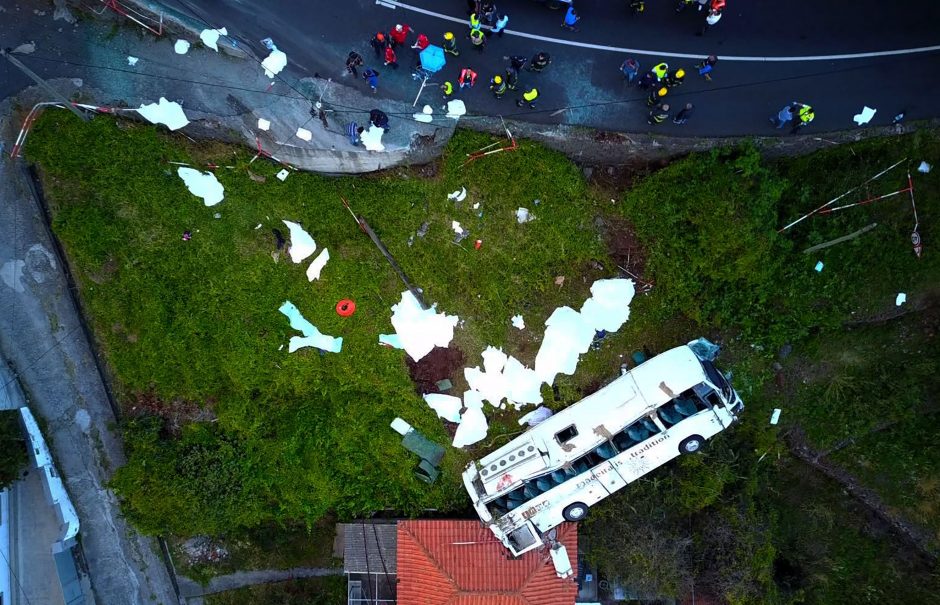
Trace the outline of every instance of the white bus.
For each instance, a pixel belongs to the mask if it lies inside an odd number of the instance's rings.
[[[706,440],[733,423],[744,406],[741,399],[710,359],[699,357],[688,344],[655,356],[586,398],[561,411],[480,460],[471,463],[463,473],[463,482],[481,519],[516,557],[543,544],[541,535],[564,521],[579,521],[585,517],[590,506],[681,454],[697,452]]]

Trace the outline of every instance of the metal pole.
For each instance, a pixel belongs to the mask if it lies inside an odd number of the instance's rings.
[[[89,120],[88,116],[78,110],[67,98],[52,87],[39,76],[32,71],[5,49],[0,49],[0,54],[23,72],[49,93],[61,101],[68,109],[74,113],[81,119],[86,122]]]

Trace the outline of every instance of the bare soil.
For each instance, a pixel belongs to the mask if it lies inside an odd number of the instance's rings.
[[[217,420],[213,409],[215,401],[206,401],[204,405],[180,399],[175,399],[169,402],[160,398],[152,392],[138,392],[131,395],[131,401],[126,407],[126,414],[132,418],[147,416],[158,416],[164,420],[164,430],[175,437],[179,437],[184,426],[193,422],[211,422]]]
[[[464,366],[465,359],[462,351],[454,347],[444,348],[436,347],[426,356],[417,362],[407,358],[410,376],[415,384],[416,391],[420,394],[433,393],[440,393],[436,383],[444,379],[449,379],[455,383],[459,374]]]

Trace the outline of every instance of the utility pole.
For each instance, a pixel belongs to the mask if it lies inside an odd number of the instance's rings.
[[[61,102],[81,119],[86,122],[90,119],[77,108],[63,95],[57,91],[46,82],[42,78],[27,67],[20,61],[12,55],[9,49],[0,49],[0,54],[34,81],[55,98]]]

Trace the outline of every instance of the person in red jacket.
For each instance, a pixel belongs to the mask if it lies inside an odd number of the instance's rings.
[[[419,53],[429,46],[430,42],[428,38],[425,34],[418,34],[415,44],[411,46],[412,49],[416,49]]]
[[[414,30],[406,24],[396,24],[389,33],[391,43],[395,46],[404,44],[409,33],[413,33]]]
[[[385,66],[391,66],[395,69],[398,69],[397,57],[395,52],[393,48],[390,46],[385,49]]]
[[[726,0],[711,0],[710,5],[710,10],[715,11],[723,11],[726,5]]]
[[[465,68],[461,70],[458,80],[459,89],[463,89],[464,87],[468,87],[472,88],[475,83],[478,74],[469,68]]]

